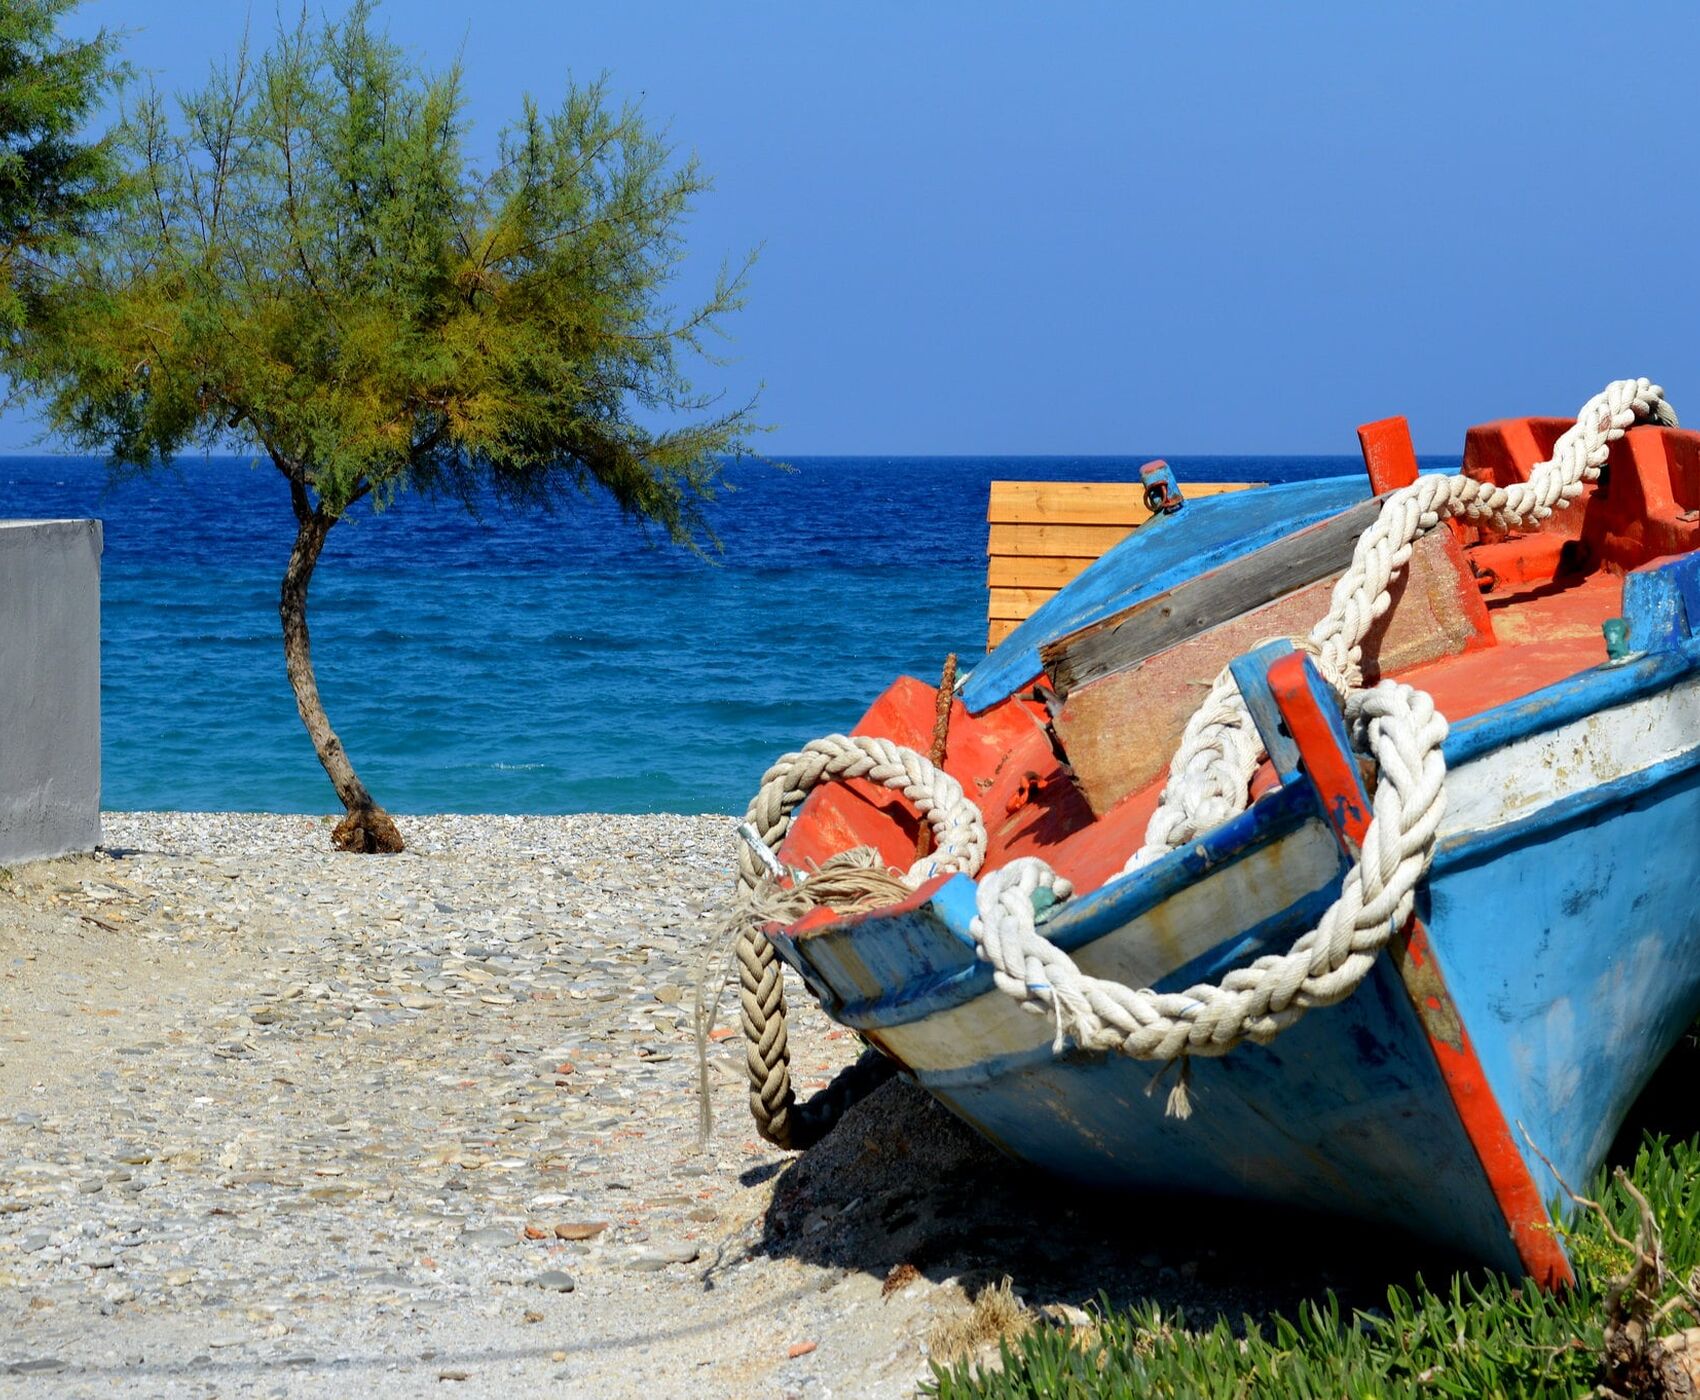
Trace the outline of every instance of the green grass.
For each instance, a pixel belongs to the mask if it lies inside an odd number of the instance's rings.
[[[1600,1377],[1600,1348],[1609,1278],[1624,1271],[1630,1257],[1593,1214],[1581,1210],[1562,1230],[1578,1275],[1578,1287],[1561,1295],[1544,1294],[1522,1281],[1501,1276],[1456,1277],[1439,1290],[1392,1288],[1383,1310],[1347,1314],[1332,1294],[1298,1309],[1296,1316],[1191,1327],[1183,1316],[1149,1307],[1103,1314],[1093,1336],[1038,1327],[1002,1349],[1002,1371],[984,1371],[967,1362],[940,1368],[921,1392],[942,1400],[1073,1400],[1088,1397],[1174,1397],[1178,1400],[1238,1400],[1269,1396],[1322,1400],[1392,1400],[1396,1397],[1575,1397],[1588,1394]],[[1685,1279],[1700,1261],[1700,1144],[1649,1138],[1638,1153],[1629,1176],[1648,1198],[1662,1231],[1666,1261],[1673,1276]],[[1624,1191],[1601,1176],[1592,1191],[1624,1238],[1636,1236],[1637,1209]]]

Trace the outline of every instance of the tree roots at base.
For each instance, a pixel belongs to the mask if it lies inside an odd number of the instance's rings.
[[[399,853],[405,849],[404,841],[393,819],[381,807],[371,806],[351,810],[333,829],[331,840],[336,849],[349,852],[367,854],[386,854]]]

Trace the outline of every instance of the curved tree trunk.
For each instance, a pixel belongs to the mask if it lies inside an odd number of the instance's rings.
[[[394,853],[405,847],[394,821],[374,800],[354,770],[344,748],[325,714],[312,666],[306,607],[310,581],[328,532],[337,517],[307,507],[304,490],[296,494],[298,532],[283,581],[280,608],[287,671],[300,715],[320,760],[348,814],[331,834],[333,843],[338,849],[366,853]]]

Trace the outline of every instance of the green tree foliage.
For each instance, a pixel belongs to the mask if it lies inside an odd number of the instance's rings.
[[[75,6],[75,0],[0,0],[0,337],[18,334],[51,279],[53,262],[77,246],[116,197],[119,185],[112,140],[86,142],[78,136],[113,81],[113,39],[104,31],[89,41],[66,41],[56,35],[57,22]]]
[[[327,532],[363,497],[382,507],[401,492],[548,507],[582,491],[604,488],[629,515],[685,543],[704,540],[700,503],[714,491],[723,456],[746,450],[750,407],[722,411],[693,390],[684,370],[739,301],[744,269],[723,274],[703,305],[677,311],[665,298],[682,253],[681,223],[707,183],[693,160],[680,161],[633,107],[612,104],[602,83],[572,89],[552,112],[526,100],[489,173],[476,172],[465,149],[458,71],[423,74],[373,24],[372,5],[361,0],[341,22],[285,28],[257,60],[246,54],[174,107],[152,92],[132,102],[118,136],[136,187],[96,251],[68,262],[48,319],[14,353],[13,365],[43,397],[54,430],[126,467],[149,468],[190,447],[246,441],[286,487],[297,534],[281,597],[286,660],[302,718],[348,815],[334,838],[347,849],[400,849],[399,834],[356,776],[320,705],[306,635],[306,590]]]

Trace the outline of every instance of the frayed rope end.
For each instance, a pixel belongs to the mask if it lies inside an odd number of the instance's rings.
[[[1178,1062],[1179,1070],[1176,1082],[1166,1097],[1165,1116],[1183,1122],[1192,1116],[1193,1111],[1189,1089],[1191,1075],[1189,1058],[1183,1055],[1165,1063],[1148,1084],[1145,1091],[1147,1097],[1152,1096],[1170,1068]]]

